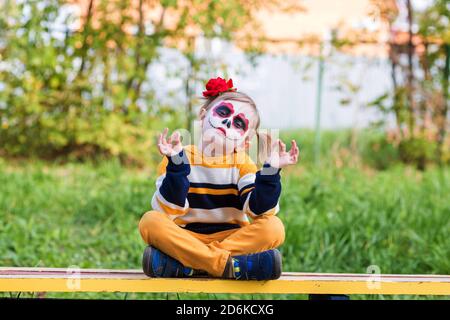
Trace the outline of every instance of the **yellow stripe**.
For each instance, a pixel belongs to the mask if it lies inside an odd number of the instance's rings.
[[[170,207],[166,205],[157,198],[158,203],[165,213],[173,215],[182,215],[186,213],[187,212],[188,208],[184,210],[175,209]]]
[[[230,195],[228,194],[238,195],[238,190],[232,188],[222,189],[201,188],[199,188],[191,187],[190,189],[189,187],[189,193],[202,194],[222,195]]]
[[[80,279],[77,286],[69,285],[73,282],[77,284],[76,279],[39,278],[11,278],[0,278],[0,292],[180,292],[203,293],[261,293],[284,294],[397,294],[424,295],[450,295],[450,282],[423,282],[419,281],[403,283],[399,282],[383,282],[379,289],[369,289],[365,280],[353,281],[313,280],[290,280],[252,281],[242,281],[215,279],[164,279],[158,278],[136,279]]]
[[[253,190],[255,187],[250,187],[252,188],[245,189],[245,190],[241,192],[241,196],[244,195],[249,192]]]
[[[236,220],[238,219],[234,219],[226,223],[240,224],[238,225],[242,226],[246,226],[250,224],[250,222],[246,221]]]
[[[241,176],[251,172],[256,174],[257,168],[253,161],[245,152],[241,152],[227,155],[222,157],[207,157],[197,150],[196,146],[189,145],[184,148],[190,164],[192,166],[201,166],[209,168],[239,168]],[[157,168],[157,175],[159,176],[166,173],[166,169],[168,162],[167,156],[163,156]]]
[[[184,225],[188,223],[191,223],[183,219],[177,217],[177,218],[174,219],[174,222],[178,225]]]
[[[185,147],[189,161],[191,166],[201,166],[209,168],[234,168],[251,165],[248,167],[252,169],[253,161],[243,151],[236,153],[229,154],[224,156],[210,157],[204,156],[202,152],[194,145],[190,145]],[[253,171],[256,172],[256,170]]]
[[[275,215],[276,211],[276,207],[273,207],[275,208],[270,209],[265,212],[262,213],[258,215],[254,214],[250,209],[251,208],[248,208],[247,213],[249,215],[253,218],[254,218],[264,215],[268,216],[273,215]]]
[[[193,166],[199,166],[209,168],[238,168],[238,165],[234,163],[230,163],[214,162],[208,162],[199,160],[199,161],[194,163],[190,163],[192,167]]]

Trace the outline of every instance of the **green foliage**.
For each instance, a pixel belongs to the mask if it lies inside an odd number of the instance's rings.
[[[376,172],[345,167],[339,169],[329,165],[316,169],[307,163],[282,171],[283,190],[279,215],[286,227],[286,243],[281,247],[285,271],[365,273],[368,266],[379,265],[382,273],[445,274],[450,268],[448,252],[450,238],[448,237],[450,208],[448,197],[450,190],[450,171],[446,168],[421,172],[408,167],[398,167]],[[139,268],[144,245],[137,228],[140,217],[148,209],[154,188],[155,169],[140,171],[121,167],[117,161],[102,162],[98,164],[66,164],[58,166],[40,162],[15,165],[0,160],[0,266],[68,267],[73,265],[85,268]],[[124,295],[111,293],[48,293],[48,297],[121,299]],[[234,299],[287,298],[279,295],[227,295],[183,294],[181,298],[230,298]],[[129,299],[167,298],[166,294],[128,294]],[[289,296],[289,298],[304,298],[304,296]],[[169,295],[169,299],[176,299],[176,295]]]
[[[325,130],[321,132],[321,138],[320,151],[321,163],[326,164],[332,164],[335,154],[339,149],[351,147],[351,130],[339,130],[337,131]],[[315,130],[301,129],[303,130],[287,131],[281,131],[280,138],[290,146],[291,140],[295,139],[299,146],[301,162],[314,163],[314,158]],[[357,156],[358,150],[355,151],[355,156]]]
[[[368,106],[377,108],[383,115],[381,122],[388,122],[392,115],[398,131],[405,133],[400,136],[402,141],[399,146],[402,160],[408,163],[413,162],[424,168],[426,163],[433,161],[443,164],[446,160],[445,152],[448,148],[448,130],[450,62],[450,33],[449,28],[450,8],[446,0],[431,1],[424,7],[419,10],[415,10],[413,1],[375,1],[380,17],[388,24],[393,35],[399,32],[411,33],[411,37],[407,37],[407,41],[397,40],[389,41],[389,55],[391,67],[392,90],[375,99]],[[406,15],[400,15],[396,5],[400,2],[406,11]],[[398,25],[399,19],[403,19],[407,28],[402,29]],[[422,139],[424,135],[432,135],[432,139]],[[420,39],[419,46],[413,39]]]
[[[150,105],[154,102],[152,90],[141,91],[145,79],[141,76],[145,63],[156,57],[155,51],[156,45],[151,39],[139,44],[136,37],[129,37],[122,29],[120,23],[108,20],[104,0],[97,9],[99,29],[94,29],[90,20],[93,12],[88,13],[86,25],[80,32],[68,28],[75,18],[69,15],[63,15],[64,2],[53,0],[39,2],[30,0],[19,2],[7,2],[4,9],[8,9],[10,15],[2,21],[8,28],[0,34],[2,59],[5,66],[0,73],[0,122],[0,145],[3,153],[14,156],[24,156],[86,158],[95,155],[116,156],[124,160],[142,163],[149,144],[156,117],[157,108],[143,108],[144,104]],[[128,21],[129,15],[117,2],[113,2],[116,11],[123,12],[122,18]],[[137,62],[137,48],[141,49],[146,60]]]
[[[436,149],[436,144],[434,141],[430,141],[424,138],[418,137],[414,137],[401,141],[399,145],[399,153],[402,160],[406,163],[410,163],[415,164],[419,166],[424,166],[428,162],[434,161]]]
[[[180,125],[186,116],[176,107],[164,105],[155,98],[155,87],[148,69],[159,57],[161,48],[171,46],[181,50],[188,60],[196,60],[190,57],[193,37],[188,30],[198,30],[207,37],[218,37],[231,39],[234,33],[253,20],[254,6],[246,1],[185,1],[167,0],[162,2],[164,12],[156,17],[146,14],[150,10],[155,10],[155,3],[128,0],[114,1],[85,1],[80,17],[75,16],[72,2],[60,0],[25,0],[0,2],[0,23],[0,152],[9,156],[34,156],[50,158],[56,157],[85,159],[97,154],[103,156],[116,156],[125,161],[142,163],[153,132],[165,125],[175,124]],[[196,75],[182,69],[173,78],[197,81]],[[260,4],[278,6],[280,0],[265,0]],[[185,93],[190,99],[193,92],[189,90]],[[180,49],[187,43],[188,49]]]
[[[367,135],[366,139],[362,139],[361,148],[363,162],[377,169],[386,169],[396,163],[400,161],[399,150],[398,145],[388,140],[385,133],[379,132],[371,135]]]
[[[320,154],[321,162],[321,166],[330,166],[328,165],[357,167],[366,166],[379,170],[385,170],[403,163],[411,164],[421,169],[425,169],[426,165],[434,162],[437,143],[431,139],[419,136],[412,138],[402,140],[392,132],[389,134],[381,129],[368,129],[360,131],[343,130],[335,131],[322,131],[321,136]],[[279,137],[289,144],[291,139],[295,139],[299,145],[301,161],[309,165],[314,162],[314,152],[315,134],[313,130],[297,130],[295,131],[282,131]],[[445,164],[450,163],[450,150],[444,149],[443,159]]]

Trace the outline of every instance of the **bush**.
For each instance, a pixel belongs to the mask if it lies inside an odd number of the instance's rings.
[[[421,137],[413,137],[408,139],[404,140],[399,143],[399,153],[400,157],[403,162],[413,164],[417,166],[418,168],[423,170],[425,168],[426,164],[435,160],[437,143]]]
[[[369,165],[378,169],[382,170],[386,169],[393,164],[400,160],[398,147],[396,146],[394,142],[388,140],[387,136],[384,132],[380,133],[374,133],[373,135],[369,135],[364,139],[362,141],[362,146],[361,150],[363,161]]]
[[[148,161],[155,144],[155,136],[159,126],[154,119],[146,115],[140,115],[144,119],[139,122],[129,120],[123,115],[105,112],[99,115],[89,116],[66,115],[64,119],[60,119],[58,114],[41,119],[31,126],[18,128],[6,126],[0,129],[0,137],[1,153],[10,157],[37,157],[47,159],[56,159],[64,161],[71,160],[95,160],[114,157],[120,159],[122,163],[131,163],[141,166]]]

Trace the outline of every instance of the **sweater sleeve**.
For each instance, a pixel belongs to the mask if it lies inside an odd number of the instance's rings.
[[[278,213],[279,209],[279,200],[281,192],[281,182],[280,169],[274,168],[268,164],[264,164],[263,168],[255,173],[248,173],[241,177],[238,185],[241,203],[243,204],[243,211],[252,218],[262,215],[274,215]]]
[[[152,208],[158,211],[167,213],[173,220],[178,216],[183,215],[187,212],[189,205],[187,198],[189,187],[188,175],[190,174],[190,165],[183,149],[179,154],[171,157],[164,157],[158,168],[158,177],[156,181],[156,190],[152,199]]]

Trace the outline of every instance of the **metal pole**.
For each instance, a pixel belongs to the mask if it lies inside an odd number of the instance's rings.
[[[322,97],[323,78],[324,68],[323,44],[321,43],[320,46],[319,58],[318,71],[317,88],[316,97],[316,101],[315,124],[315,131],[314,154],[314,161],[317,166],[320,162],[320,156],[321,132],[320,125]]]

